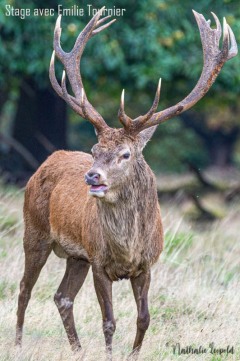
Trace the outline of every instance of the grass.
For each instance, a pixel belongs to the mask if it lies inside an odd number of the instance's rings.
[[[165,250],[157,263],[152,270],[152,281],[149,299],[151,321],[139,359],[140,361],[203,360],[211,361],[230,360],[240,360],[240,330],[239,326],[240,310],[240,261],[240,240],[239,231],[240,209],[239,203],[228,207],[227,214],[223,219],[197,227],[182,215],[181,204],[162,204],[163,221],[165,230]],[[72,355],[57,309],[53,301],[53,296],[62,278],[66,263],[52,254],[43,270],[33,291],[31,301],[27,309],[22,350],[15,349],[14,342],[18,289],[23,270],[24,258],[22,243],[23,228],[22,217],[23,192],[0,187],[0,360],[32,361],[105,360],[100,311],[94,290],[91,271],[75,302],[75,313],[77,329],[83,348],[81,356]],[[126,360],[131,348],[135,334],[136,308],[129,281],[114,282],[113,291],[113,299],[117,328],[114,338],[114,361]],[[174,354],[173,349],[179,343],[182,349],[191,346],[196,348],[207,347],[207,354]],[[225,355],[211,354],[209,346],[213,341],[216,349],[224,348],[229,345],[234,347],[234,354]]]

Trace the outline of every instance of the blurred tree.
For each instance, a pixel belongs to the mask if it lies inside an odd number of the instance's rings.
[[[191,11],[193,1],[187,0],[182,3],[175,0],[143,0],[139,2],[132,0],[122,0],[114,4],[109,0],[91,1],[93,7],[99,8],[105,5],[109,10],[117,7],[126,9],[123,16],[117,17],[118,21],[107,30],[91,40],[87,46],[83,57],[81,70],[87,92],[93,104],[111,125],[118,126],[117,113],[121,88],[126,88],[126,111],[134,117],[147,111],[152,102],[158,78],[163,77],[161,108],[172,105],[187,95],[194,86],[200,75],[202,64],[201,44],[197,26]],[[55,16],[32,16],[22,19],[16,16],[6,16],[5,1],[0,0],[1,9],[0,16],[0,58],[5,60],[0,64],[0,110],[2,117],[6,116],[6,102],[10,99],[14,109],[12,133],[15,139],[21,143],[41,162],[52,147],[60,148],[66,147],[66,107],[60,98],[54,95],[49,84],[48,75],[49,60],[51,56],[53,31],[59,2],[54,0],[42,2],[35,0],[24,2],[23,8],[35,9],[40,8],[55,8]],[[187,158],[199,165],[208,164],[208,157],[212,163],[224,165],[231,163],[235,143],[239,138],[238,101],[240,89],[239,59],[235,58],[227,64],[209,93],[193,110],[185,114],[179,119],[159,128],[155,137],[146,150],[146,155],[155,169],[172,169],[181,168],[181,162]],[[213,10],[221,20],[225,14],[228,22],[239,39],[240,35],[240,10],[238,1],[230,0],[202,0],[193,5],[196,10],[208,18]],[[65,16],[62,20],[62,44],[64,49],[70,50],[79,32],[89,19],[87,3],[82,3],[77,5],[85,10],[84,16]],[[71,125],[68,139],[70,146],[75,147],[88,148],[95,141],[94,132],[89,124],[80,124],[77,116],[70,111]],[[62,3],[65,9],[77,4],[72,0],[67,0]],[[19,7],[19,2],[12,0],[7,3],[15,8]],[[61,78],[59,63],[57,71]],[[17,100],[13,93],[18,95]],[[224,152],[227,156],[221,157]]]
[[[2,9],[0,17],[1,44],[1,56],[4,60],[1,70],[0,84],[4,95],[3,100],[0,104],[1,109],[14,90],[18,93],[18,100],[15,108],[12,129],[12,134],[17,143],[20,143],[40,164],[54,149],[66,147],[66,105],[59,97],[55,96],[49,84],[46,71],[46,65],[49,61],[46,48],[51,42],[51,37],[49,31],[51,26],[48,18],[35,17],[23,18],[16,16],[6,16],[10,10],[5,7],[6,3],[2,3]],[[22,154],[16,154],[13,149],[8,155],[9,160],[14,157],[13,168],[32,168],[32,164],[26,164],[26,159],[22,159]],[[26,1],[22,9],[29,9],[32,11],[40,5],[38,1]],[[8,3],[14,9],[18,9],[18,5],[16,1],[12,1]],[[48,1],[47,7],[57,6],[57,1]],[[16,167],[16,157],[18,160],[18,166]],[[22,17],[24,17],[24,12],[22,12]]]
[[[138,89],[145,88],[153,93],[154,79],[159,75],[163,76],[162,97],[162,103],[163,107],[171,105],[183,98],[194,87],[202,69],[202,60],[200,38],[194,18],[191,13],[192,1],[184,1],[184,5],[174,0],[163,1],[153,0],[151,1],[142,1],[135,16],[137,20],[132,28],[132,33],[137,26],[136,34],[130,36],[125,34],[123,41],[129,50],[126,56],[126,61],[131,69],[130,73],[137,78],[130,80],[136,84]],[[181,123],[196,135],[191,136],[193,142],[199,146],[198,150],[202,155],[199,165],[208,159],[207,163],[223,166],[232,164],[235,146],[238,139],[240,130],[239,111],[240,78],[239,67],[239,57],[235,59],[225,65],[223,70],[210,92],[201,102],[190,111],[180,117]],[[240,10],[238,2],[229,0],[221,1],[202,0],[194,4],[194,9],[202,14],[207,18],[211,17],[210,11],[214,11],[220,19],[225,15],[228,22],[234,31],[239,41],[240,15]],[[189,149],[190,153],[186,154],[186,145],[185,140],[186,130],[182,129],[182,134],[179,133],[180,129],[173,122],[166,126],[175,128],[177,132],[172,132],[175,139],[175,151],[163,152],[163,154],[176,154],[181,147],[179,154],[185,154],[183,159],[189,158],[189,160],[197,161],[195,149]],[[166,128],[159,127],[158,133],[159,137],[166,134]],[[170,138],[166,145],[165,149],[172,150]],[[154,155],[151,151],[157,147],[148,147],[147,152]],[[161,163],[165,162],[160,156]],[[213,28],[215,25],[212,17]],[[140,106],[145,106],[143,101]],[[195,140],[197,135],[199,141]]]

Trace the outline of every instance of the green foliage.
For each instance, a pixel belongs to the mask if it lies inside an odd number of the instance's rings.
[[[178,96],[191,87],[198,77],[202,66],[202,59],[199,33],[191,10],[193,2],[188,0],[183,3],[173,0],[167,1],[151,0],[138,2],[122,0],[119,7],[127,9],[122,17],[117,17],[117,21],[107,30],[90,41],[82,62],[82,67],[86,78],[92,82],[97,81],[99,85],[110,84],[113,78],[116,82],[115,86],[119,89],[119,83],[127,87],[130,92],[139,89],[154,89],[160,75],[165,82],[163,96],[166,101],[166,91],[169,87],[174,96]],[[43,7],[37,0],[25,1],[21,8],[30,8],[32,13],[35,8],[55,8],[55,16],[29,16],[24,19],[14,16],[5,16],[5,1],[0,1],[2,10],[0,14],[1,34],[1,41],[0,54],[4,61],[4,68],[8,74],[24,74],[35,77],[38,82],[46,82],[50,55],[52,51],[52,41],[54,24],[56,19],[58,1],[46,1]],[[240,33],[239,7],[236,1],[216,1],[204,0],[198,3],[194,4],[195,10],[201,12],[207,17],[211,16],[209,11],[215,11],[221,20],[224,14],[238,37]],[[86,3],[80,5],[85,11],[85,15],[81,17],[64,16],[62,22],[62,45],[66,50],[70,50],[77,35],[89,19]],[[237,70],[239,63],[238,59],[233,59],[231,64],[227,64],[213,92],[220,97],[219,90],[224,90],[226,86],[230,93],[235,95],[236,90],[240,90],[240,74]],[[108,8],[113,8],[112,1],[93,1],[92,4],[99,8],[104,4]],[[70,0],[64,2],[64,8],[70,8],[76,3]],[[7,2],[17,9],[19,5],[17,1],[12,0]],[[0,72],[1,81],[7,77],[6,72]]]
[[[117,113],[121,89],[126,87],[126,110],[130,117],[145,113],[151,105],[159,76],[163,78],[161,109],[172,105],[184,97],[193,87],[199,77],[202,67],[202,53],[199,33],[192,11],[192,1],[187,0],[183,3],[175,0],[144,0],[140,2],[122,0],[115,6],[126,9],[123,16],[117,17],[117,21],[108,29],[92,39],[87,46],[82,61],[81,67],[86,89],[92,103],[111,125],[118,126]],[[59,2],[55,0],[48,0],[42,6],[38,0],[24,1],[23,9],[50,8],[55,8],[55,16],[31,16],[24,19],[14,16],[5,16],[5,0],[0,0],[0,56],[3,60],[0,70],[0,86],[8,93],[10,88],[17,88],[23,78],[33,78],[37,86],[44,87],[49,86],[48,73],[49,61],[51,56],[53,32]],[[146,157],[156,169],[183,170],[183,160],[187,159],[195,162],[200,166],[207,164],[207,156],[204,146],[192,130],[186,131],[179,120],[170,126],[160,128],[155,140],[148,147]],[[234,116],[223,117],[229,125],[238,123],[237,108],[240,85],[239,58],[235,58],[225,65],[224,69],[208,96],[203,99],[195,109],[204,113],[216,114],[216,123],[221,122],[223,112],[219,112],[219,106],[225,105],[224,112],[228,114],[229,105]],[[214,11],[220,19],[225,15],[239,42],[240,38],[240,10],[238,2],[233,0],[204,0],[194,3],[195,10],[203,14],[207,18],[211,17],[210,11]],[[86,2],[77,5],[84,8],[86,14],[82,17],[65,16],[62,20],[62,46],[67,52],[71,49],[78,34],[89,19]],[[78,126],[76,118],[71,112],[71,129],[69,137],[71,146],[78,149],[83,142],[87,149],[95,140],[94,133],[83,129],[82,124]],[[108,8],[113,9],[113,3],[109,0],[91,1],[91,4],[99,8],[104,5]],[[77,3],[72,0],[67,0],[63,2],[64,8],[70,8]],[[15,0],[6,2],[16,8],[20,3]],[[62,68],[58,63],[57,72],[60,79]]]
[[[202,168],[208,164],[208,157],[201,140],[197,136],[192,129],[186,129],[183,125],[180,118],[175,119],[170,122],[172,123],[164,124],[158,128],[156,134],[144,151],[145,157],[148,162],[156,172],[160,169],[162,172],[173,171],[184,171],[186,168],[186,160],[192,164],[198,164],[198,166]],[[200,153],[199,149],[203,150]]]

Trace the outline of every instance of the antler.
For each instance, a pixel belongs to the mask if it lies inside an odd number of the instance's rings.
[[[237,55],[238,51],[235,37],[230,27],[227,23],[225,17],[223,20],[223,41],[221,51],[219,48],[219,43],[222,33],[221,25],[217,16],[213,12],[212,14],[216,23],[216,29],[212,29],[210,26],[210,20],[206,21],[203,15],[198,13],[193,10],[193,13],[196,19],[199,28],[203,50],[204,66],[200,78],[195,87],[187,97],[175,105],[162,111],[155,113],[159,102],[161,81],[159,81],[157,92],[152,106],[148,113],[133,120],[124,113],[124,91],[122,95],[119,113],[119,119],[128,133],[137,134],[143,130],[161,123],[185,111],[190,108],[200,100],[205,95],[212,85],[225,62]]]
[[[72,50],[68,53],[64,52],[60,44],[61,30],[61,15],[57,18],[54,34],[54,40],[53,45],[54,49],[50,64],[49,75],[52,86],[59,96],[63,98],[72,108],[72,109],[82,117],[89,120],[99,132],[108,127],[103,118],[90,103],[86,97],[81,76],[79,69],[82,54],[86,44],[89,39],[112,24],[116,19],[113,20],[101,26],[98,26],[104,22],[111,16],[107,16],[99,20],[105,7],[102,7],[89,22],[79,35]],[[59,84],[56,78],[55,71],[55,54],[62,63],[65,69],[63,72],[61,86]],[[70,83],[74,96],[68,95],[66,84],[66,72]]]

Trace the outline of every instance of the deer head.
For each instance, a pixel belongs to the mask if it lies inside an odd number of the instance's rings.
[[[94,162],[92,167],[85,176],[85,180],[90,186],[90,195],[104,199],[116,199],[117,189],[124,186],[127,178],[134,177],[133,173],[136,169],[136,165],[143,164],[142,150],[155,131],[157,125],[181,113],[190,108],[204,96],[215,80],[225,62],[237,54],[237,46],[234,34],[224,18],[223,25],[223,34],[222,49],[219,49],[219,43],[222,33],[221,25],[216,15],[212,13],[216,23],[216,29],[210,28],[210,20],[206,21],[203,15],[193,11],[199,28],[202,43],[204,66],[200,77],[195,87],[185,98],[175,105],[161,111],[157,112],[160,95],[161,79],[159,81],[153,105],[145,115],[141,115],[135,119],[131,119],[124,111],[124,90],[122,94],[118,116],[123,127],[119,129],[110,128],[102,117],[90,103],[85,93],[81,76],[79,70],[82,53],[88,40],[112,24],[115,19],[103,25],[109,17],[101,18],[103,7],[90,21],[79,35],[71,52],[67,53],[62,50],[60,43],[61,29],[60,25],[61,16],[57,19],[54,35],[54,50],[50,65],[50,79],[54,89],[72,108],[78,114],[92,123],[95,128],[99,143],[93,147],[92,152]],[[65,67],[60,87],[55,75],[54,65],[55,54]],[[69,80],[74,96],[68,94],[66,83],[66,73]]]

